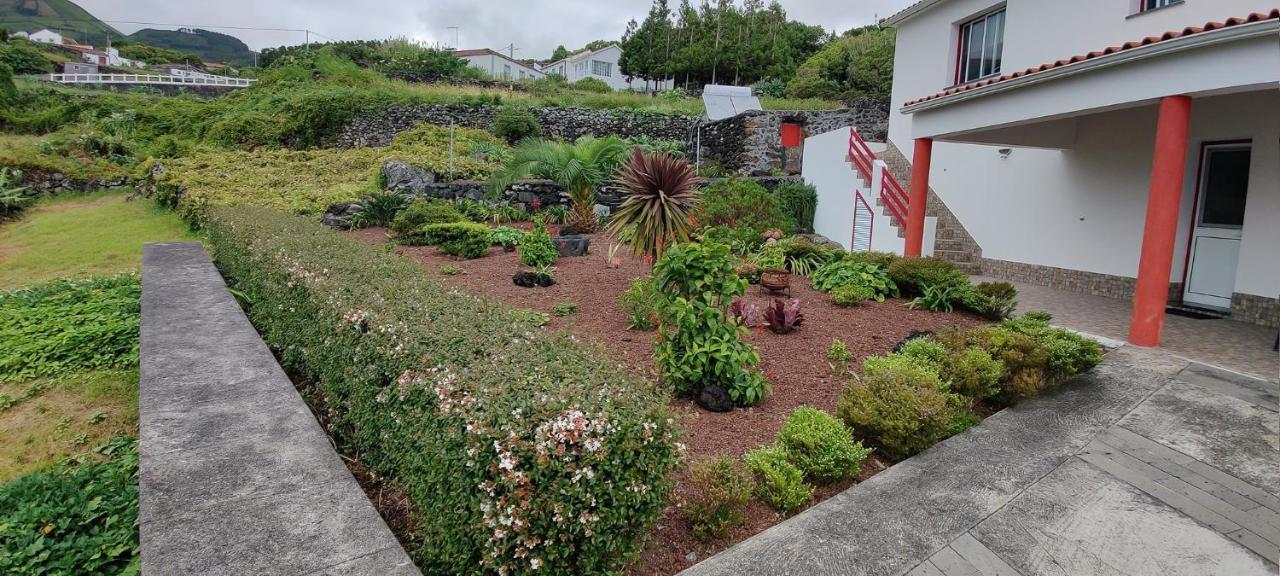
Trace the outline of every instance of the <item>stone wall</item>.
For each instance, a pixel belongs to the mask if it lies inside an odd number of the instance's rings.
[[[790,174],[799,174],[802,166],[802,148],[784,149],[781,140],[781,128],[784,123],[801,124],[802,138],[853,125],[867,141],[882,141],[887,138],[888,108],[885,103],[867,99],[850,102],[850,107],[836,110],[802,111],[749,111],[730,118],[703,124],[700,137],[702,161],[717,161],[727,172],[756,176],[764,176],[780,171]]]
[[[656,114],[623,110],[605,110],[580,107],[547,107],[534,109],[545,136],[566,140],[573,140],[584,135],[604,136],[615,135],[624,137],[645,136],[662,140],[688,141],[692,129],[700,120],[689,116]],[[488,105],[442,104],[404,107],[392,107],[379,114],[361,115],[349,122],[334,139],[333,145],[344,148],[387,146],[398,133],[410,130],[422,122],[444,126],[452,123],[464,127],[492,131],[494,119],[502,106]]]
[[[81,193],[91,191],[124,187],[130,184],[127,178],[77,180],[67,177],[63,173],[23,169],[23,186],[29,187],[32,195],[55,195],[73,193]]]

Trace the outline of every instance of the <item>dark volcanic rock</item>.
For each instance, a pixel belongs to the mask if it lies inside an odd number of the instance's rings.
[[[516,272],[512,279],[515,285],[528,288],[539,287],[549,287],[556,284],[554,278],[547,274],[526,271]]]
[[[697,398],[697,404],[708,411],[715,412],[728,412],[733,410],[734,405],[728,393],[724,388],[717,386],[707,386],[702,389]]]

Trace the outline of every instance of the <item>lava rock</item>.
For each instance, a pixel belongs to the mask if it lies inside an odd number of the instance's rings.
[[[911,341],[919,338],[923,338],[933,336],[935,332],[929,331],[912,331],[906,338],[899,342],[893,347],[892,352],[897,353]]]
[[[324,225],[344,230],[350,229],[351,225],[350,221],[352,217],[363,209],[362,205],[357,203],[337,203],[329,206],[321,220]]]
[[[437,181],[438,177],[434,172],[394,159],[390,159],[383,163],[381,172],[385,185],[388,190],[409,194],[420,195],[425,195]]]
[[[555,238],[559,256],[565,257],[584,256],[588,253],[590,242],[590,237],[583,235],[569,235],[567,236],[563,234]]]
[[[699,393],[697,399],[697,404],[708,411],[721,413],[732,411],[734,407],[733,403],[727,391],[723,388],[719,386],[706,386]]]
[[[515,285],[528,288],[539,287],[549,287],[556,284],[554,278],[547,274],[525,271],[521,271],[514,274],[512,280]]]

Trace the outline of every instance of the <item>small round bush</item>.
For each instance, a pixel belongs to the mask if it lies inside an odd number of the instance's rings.
[[[721,457],[694,463],[691,467],[692,481],[698,492],[686,509],[686,514],[692,525],[694,535],[700,540],[707,541],[724,537],[734,527],[743,523],[745,510],[754,490],[754,483],[752,478],[734,458]]]
[[[631,280],[629,288],[620,295],[621,303],[628,316],[629,329],[649,331],[656,329],[658,317],[658,301],[659,295],[652,276],[647,276]]]
[[[961,396],[947,392],[937,373],[900,361],[891,368],[868,370],[861,380],[851,384],[840,397],[837,413],[859,436],[871,442],[890,458],[903,459],[913,455],[954,434],[962,431],[978,421],[969,408],[969,403]]]
[[[854,442],[851,433],[837,418],[826,412],[810,407],[799,407],[787,418],[779,435],[779,443],[785,450],[790,461],[803,472],[806,478],[818,482],[836,481],[857,475],[862,463],[871,451],[858,442]]]
[[[462,222],[468,219],[452,205],[442,201],[434,201],[418,200],[397,212],[390,224],[392,231],[401,236],[409,235],[429,224],[436,224]]]
[[[890,265],[888,271],[890,276],[899,288],[908,295],[923,295],[926,287],[943,289],[967,286],[969,282],[968,277],[951,262],[935,257],[926,257],[922,258],[902,258],[895,261]]]
[[[533,231],[526,235],[519,247],[519,254],[522,264],[534,268],[546,268],[555,263],[559,255],[555,243],[551,238],[541,218],[535,220],[535,227]]]
[[[993,358],[989,352],[979,348],[966,348],[965,350],[945,356],[941,364],[940,376],[950,384],[952,390],[969,398],[982,399],[993,397],[999,393],[1001,380],[1004,375],[1003,363]]]
[[[844,255],[843,259],[853,262],[865,262],[870,264],[874,264],[886,270],[901,257],[891,252],[866,251],[868,252],[851,252]]]
[[[794,222],[785,216],[774,195],[754,181],[737,178],[731,178],[705,187],[702,192],[703,203],[695,215],[698,226],[724,226],[740,230],[746,229],[758,234],[771,229],[790,231],[794,228]]]
[[[947,357],[948,352],[945,346],[938,342],[929,338],[915,338],[906,342],[899,350],[898,354],[920,360],[936,368],[941,366]]]
[[[577,81],[572,84],[573,88],[579,90],[596,93],[605,93],[612,92],[612,87],[604,81],[597,78],[587,77]]]
[[[746,453],[744,459],[747,467],[754,475],[756,482],[756,495],[775,509],[782,512],[790,512],[796,510],[813,497],[813,487],[805,481],[803,472],[789,461],[786,451],[782,447],[775,445],[760,448]]]
[[[876,295],[874,291],[869,287],[857,284],[847,284],[831,291],[830,296],[831,302],[839,306],[847,307],[856,305],[866,301],[875,299]]]
[[[497,136],[512,144],[517,143],[524,139],[541,136],[542,130],[536,115],[527,108],[520,106],[505,106],[499,112],[494,119],[493,133]]]

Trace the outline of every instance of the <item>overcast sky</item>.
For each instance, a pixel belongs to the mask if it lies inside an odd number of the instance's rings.
[[[254,49],[304,42],[302,32],[259,31],[222,29],[215,26],[258,28],[309,29],[329,38],[341,40],[370,39],[404,36],[431,43],[440,42],[452,45],[455,36],[451,26],[459,27],[460,48],[502,48],[514,42],[517,58],[546,58],[561,43],[572,50],[596,39],[620,39],[629,18],[644,19],[650,0],[105,0],[77,0],[82,7],[126,34],[150,26],[119,22],[128,21],[188,25],[208,28],[237,36]],[[785,0],[781,1],[790,18],[838,31],[873,22],[877,15],[884,18],[915,0]]]

